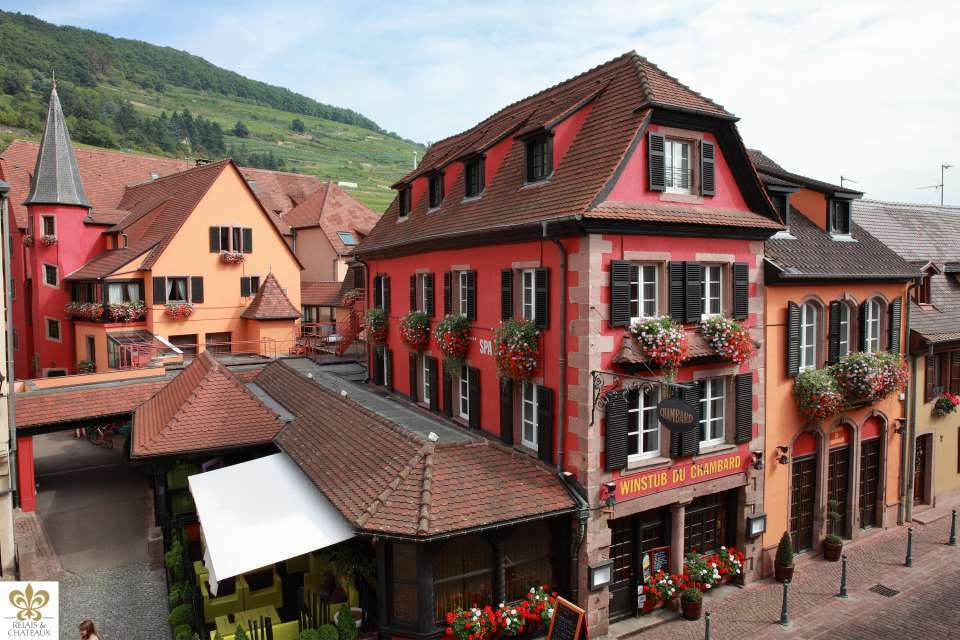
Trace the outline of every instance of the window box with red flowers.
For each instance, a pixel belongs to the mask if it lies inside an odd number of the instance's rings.
[[[379,348],[385,345],[387,333],[387,313],[382,309],[370,309],[367,313],[365,317],[367,333],[367,339],[372,345]]]
[[[452,314],[444,317],[437,325],[434,330],[434,338],[440,351],[443,355],[448,371],[459,371],[465,360],[469,351],[471,330],[471,323],[464,315]]]
[[[454,640],[495,640],[530,635],[547,628],[556,605],[557,593],[548,593],[545,587],[534,587],[529,590],[524,599],[518,602],[502,603],[496,607],[488,604],[482,607],[476,605],[467,609],[460,609],[446,614],[445,636]]]
[[[403,317],[400,322],[400,332],[403,342],[412,350],[419,352],[426,348],[429,343],[430,335],[429,319],[424,312],[412,311]]]
[[[540,355],[540,333],[532,321],[520,319],[514,319],[503,322],[496,330],[494,337],[494,352],[499,377],[520,381],[530,380],[539,369]]]
[[[169,303],[165,306],[164,315],[168,318],[174,320],[184,320],[192,316],[194,309],[192,304],[188,303]]]
[[[99,321],[103,316],[104,309],[102,304],[94,303],[72,302],[65,305],[65,311],[73,318],[94,321]]]
[[[42,245],[48,247],[56,245],[58,241],[57,236],[47,234],[49,235],[41,235],[40,241]]]
[[[133,302],[126,302],[109,304],[108,309],[108,314],[111,321],[116,322],[136,322],[145,319],[146,309],[145,304],[141,301],[135,301]]]
[[[220,252],[220,259],[221,263],[230,265],[243,263],[245,260],[245,255],[241,252],[229,251],[229,252]]]
[[[906,365],[898,355],[883,352],[877,353],[855,352],[846,356],[830,368],[840,390],[849,405],[882,399],[905,387],[907,379]]]
[[[32,247],[34,243],[34,238],[32,234],[24,234],[22,240],[23,245],[27,247]]]
[[[842,410],[844,400],[833,374],[829,369],[810,369],[802,372],[797,376],[793,390],[794,400],[798,411],[808,424],[816,424],[827,418],[837,414]]]
[[[944,392],[934,403],[932,414],[935,417],[944,417],[955,412],[960,405],[960,395],[949,392]]]
[[[666,369],[672,376],[685,358],[688,350],[688,344],[682,326],[675,322],[668,316],[648,318],[635,322],[630,326],[630,330],[637,339],[642,353],[654,363]]]
[[[738,321],[721,316],[712,316],[700,322],[699,330],[713,350],[721,357],[733,363],[738,365],[749,359],[754,349],[748,330]]]

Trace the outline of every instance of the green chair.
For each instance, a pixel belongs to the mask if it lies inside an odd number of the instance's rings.
[[[271,605],[279,609],[283,606],[282,581],[275,568],[271,566],[262,570],[245,574],[237,577],[238,582],[242,583],[244,588],[244,604],[243,609],[251,609]]]
[[[200,586],[203,604],[204,622],[208,624],[213,624],[216,617],[242,611],[247,608],[244,604],[248,587],[242,576],[233,579],[233,589],[231,593],[223,593],[228,585],[228,581],[222,581],[220,589],[221,595],[211,597],[206,580]]]
[[[196,584],[198,587],[207,582],[209,573],[207,569],[201,560],[197,560],[193,562],[193,568],[196,580]]]

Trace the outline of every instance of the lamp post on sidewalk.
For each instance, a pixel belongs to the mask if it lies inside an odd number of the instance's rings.
[[[788,590],[790,582],[789,580],[783,580],[783,595],[781,612],[779,622],[780,626],[786,626],[789,624],[788,603]]]

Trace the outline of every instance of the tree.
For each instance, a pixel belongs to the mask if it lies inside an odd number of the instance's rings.
[[[246,125],[242,121],[238,120],[234,127],[232,131],[234,135],[238,137],[245,138],[250,137],[250,132]]]
[[[303,133],[307,130],[302,120],[298,119],[299,118],[294,118],[290,125],[290,129],[295,132],[299,133]]]

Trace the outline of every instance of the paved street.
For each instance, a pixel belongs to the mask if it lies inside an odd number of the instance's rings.
[[[790,625],[785,628],[776,623],[780,615],[782,587],[767,581],[750,585],[746,589],[724,588],[704,599],[704,611],[712,612],[712,640],[737,640],[752,638],[875,640],[889,638],[920,637],[932,639],[957,637],[960,619],[960,546],[948,548],[949,517],[926,525],[915,525],[913,568],[904,567],[907,533],[905,528],[875,533],[846,550],[849,560],[848,600],[836,598],[839,585],[840,563],[831,563],[815,558],[799,563],[790,592]],[[704,623],[675,620],[653,628],[637,636],[643,640],[701,640],[704,636]],[[901,592],[890,599],[867,590],[878,583]]]

